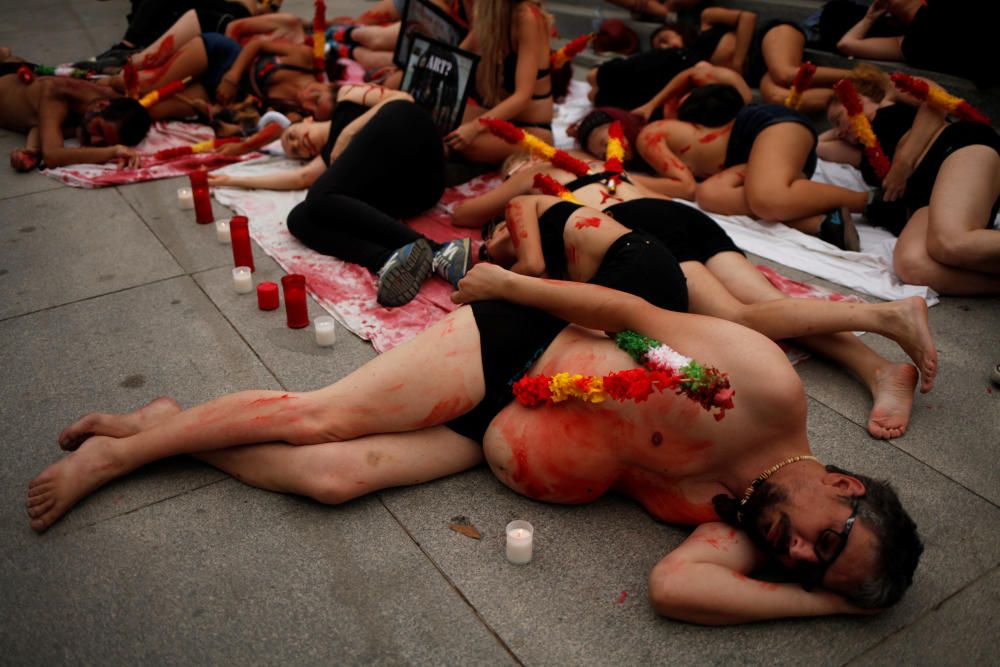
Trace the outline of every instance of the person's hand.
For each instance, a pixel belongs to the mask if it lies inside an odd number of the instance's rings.
[[[895,201],[901,197],[905,191],[908,179],[912,173],[913,169],[911,165],[902,160],[894,160],[891,165],[890,169],[882,184],[883,192],[882,199],[889,202]]]
[[[133,148],[122,145],[116,145],[114,148],[114,155],[112,159],[117,163],[119,169],[138,169],[141,165],[141,155]]]
[[[654,107],[648,103],[643,105],[632,110],[632,113],[638,115],[642,117],[644,121],[649,122],[650,117],[654,110]]]
[[[237,187],[233,177],[231,175],[217,172],[209,172],[207,175],[207,182],[209,186],[220,187]],[[230,144],[227,144],[221,148],[224,148]]]
[[[242,141],[238,142],[226,143],[216,149],[216,154],[232,157],[242,156],[250,150],[245,146],[246,142]]]
[[[503,285],[510,272],[497,265],[485,262],[474,265],[458,283],[458,290],[451,295],[452,301],[456,303],[469,303],[477,301],[489,300],[501,298],[504,290]]]
[[[444,144],[455,151],[461,151],[468,147],[480,132],[482,127],[477,119],[463,124],[444,137]]]
[[[869,7],[866,13],[865,18],[873,21],[878,19],[888,11],[888,0],[874,0]]]
[[[218,85],[215,92],[216,100],[222,105],[230,105],[235,99],[237,88],[236,84],[231,79],[223,78]]]
[[[38,166],[40,159],[40,155],[38,151],[24,148],[18,148],[10,152],[10,161],[11,167],[17,171],[22,173],[30,171],[34,169]]]

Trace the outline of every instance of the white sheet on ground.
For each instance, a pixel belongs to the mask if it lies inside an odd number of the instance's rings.
[[[858,223],[862,252],[847,252],[783,224],[756,221],[744,216],[726,216],[707,213],[721,225],[741,249],[779,263],[875,297],[890,300],[916,295],[924,297],[931,306],[938,302],[937,294],[929,287],[903,284],[892,270],[892,254],[896,239],[886,230]],[[588,83],[573,80],[565,102],[557,106],[553,127],[557,147],[568,149],[574,147],[573,141],[566,133],[566,128],[584,115],[591,106],[587,99]],[[859,190],[869,190],[858,170],[852,167],[820,160],[813,180]],[[678,200],[696,207],[694,203]]]

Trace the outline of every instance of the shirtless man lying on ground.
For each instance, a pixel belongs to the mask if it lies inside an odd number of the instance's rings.
[[[44,532],[74,505],[106,483],[154,460],[189,453],[253,486],[337,504],[384,488],[415,484],[463,471],[486,460],[497,477],[513,490],[541,501],[582,504],[613,490],[635,499],[659,520],[700,526],[676,549],[664,557],[651,572],[650,595],[655,610],[668,617],[705,624],[737,623],[778,617],[857,613],[893,605],[910,585],[922,548],[915,526],[887,484],[821,464],[811,457],[806,428],[806,399],[802,384],[782,351],[765,336],[728,321],[658,309],[642,299],[594,285],[553,281],[514,274],[491,264],[479,264],[463,280],[454,298],[473,305],[459,308],[409,342],[375,358],[335,384],[314,392],[246,391],[222,397],[185,411],[165,397],[125,416],[91,413],[62,432],[59,445],[73,452],[43,471],[28,485],[27,508],[32,529]],[[700,362],[728,373],[735,405],[720,420],[696,402],[672,392],[654,393],[647,400],[588,404],[576,401],[530,408],[512,401],[508,381],[528,368],[528,376],[566,372],[597,376],[637,366],[605,333],[627,330],[653,338]],[[801,584],[764,582],[747,576],[770,559],[786,567]]]
[[[138,167],[138,154],[132,147],[141,142],[148,132],[151,122],[150,113],[136,101],[122,96],[106,86],[78,79],[52,76],[38,77],[26,85],[19,80],[17,70],[25,61],[12,55],[9,49],[0,48],[0,128],[27,134],[26,147],[13,150],[10,157],[12,167],[18,171],[29,171],[37,167],[41,159],[49,168],[81,163],[104,163],[116,159],[121,166]],[[77,136],[81,147],[66,147],[63,140],[68,136]]]

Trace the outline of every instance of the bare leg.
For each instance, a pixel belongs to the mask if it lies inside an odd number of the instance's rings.
[[[924,207],[913,214],[903,229],[895,246],[893,258],[893,268],[901,280],[909,284],[926,285],[931,287],[941,294],[971,296],[1000,294],[1000,276],[953,267],[936,261],[928,252],[929,207]]]
[[[943,163],[934,184],[930,201],[927,245],[930,256],[940,263],[959,268],[1000,276],[1000,232],[987,228],[994,203],[1000,195],[1000,154],[990,146],[966,146],[951,154]]]
[[[189,10],[182,15],[166,33],[145,49],[129,57],[129,62],[142,69],[147,69],[161,66],[177,51],[188,42],[201,35],[201,28],[195,10]]]
[[[787,96],[793,80],[802,62],[805,37],[800,31],[789,25],[779,25],[768,31],[762,40],[761,49],[768,71],[760,84],[761,93],[765,100],[774,103],[782,103]],[[813,80],[813,87],[803,95],[799,109],[805,113],[815,113],[825,109],[833,95],[832,86],[836,81],[851,75],[850,70],[826,67],[817,67]]]
[[[361,46],[357,46],[351,52],[352,58],[367,70],[390,66],[393,62],[393,52],[384,50],[373,50]]]
[[[303,495],[328,504],[338,504],[385,488],[417,484],[465,470],[478,464],[483,460],[482,446],[444,427],[434,427],[414,432],[368,436],[345,442],[298,446],[283,444],[250,445],[194,455],[251,486],[278,492]]]
[[[499,164],[518,148],[488,133],[479,134],[467,147],[460,152],[462,156],[471,161],[489,164]],[[537,128],[525,128],[526,132],[538,137],[549,144],[553,143],[553,136],[551,132]]]
[[[814,142],[814,137],[810,130],[798,123],[788,122],[770,126],[761,132],[754,142],[748,162],[745,185],[747,200],[752,211],[762,219],[782,221],[796,221],[845,207],[854,212],[863,211],[867,201],[867,193],[802,179],[802,171]],[[810,233],[818,233],[818,217],[817,230]]]
[[[122,414],[115,414],[95,412],[85,415],[63,430],[58,439],[60,448],[67,451],[75,450],[88,438],[95,435],[101,435],[121,438],[136,434],[180,412],[182,408],[170,397],[159,397],[136,410]]]
[[[330,387],[301,395],[271,391],[247,391],[225,396],[160,421],[148,429],[120,439],[103,436],[90,437],[80,448],[44,470],[28,487],[34,506],[48,508],[32,517],[32,528],[43,531],[81,499],[104,484],[150,462],[179,454],[192,454],[248,444],[282,442],[302,445],[351,440],[367,435],[421,430],[442,424],[468,411],[484,397],[478,333],[470,308],[455,311],[410,342],[380,356]]]
[[[894,363],[875,352],[853,334],[844,332],[797,337],[795,342],[828,358],[857,376],[864,382],[875,401],[869,417],[868,430],[873,437],[882,439],[899,437],[905,433],[911,410],[914,390],[918,379],[918,371],[913,365],[906,363]],[[718,254],[708,260],[707,267],[737,299],[745,303],[754,303],[787,298],[741,255],[727,252]]]
[[[360,46],[373,51],[394,51],[399,36],[400,24],[399,22],[383,26],[365,26],[356,28],[350,32],[351,40]]]

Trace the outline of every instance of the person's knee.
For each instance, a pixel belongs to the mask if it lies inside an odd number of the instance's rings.
[[[928,229],[927,240],[927,253],[934,260],[944,265],[959,267],[963,266],[967,260],[964,244],[955,235],[937,232],[932,226]]]
[[[780,63],[774,65],[768,64],[768,74],[774,84],[786,88],[790,88],[795,77],[799,67],[784,63]]]
[[[908,284],[923,285],[928,284],[930,279],[931,259],[926,253],[917,252],[898,242],[893,254],[893,270],[901,281]]]

